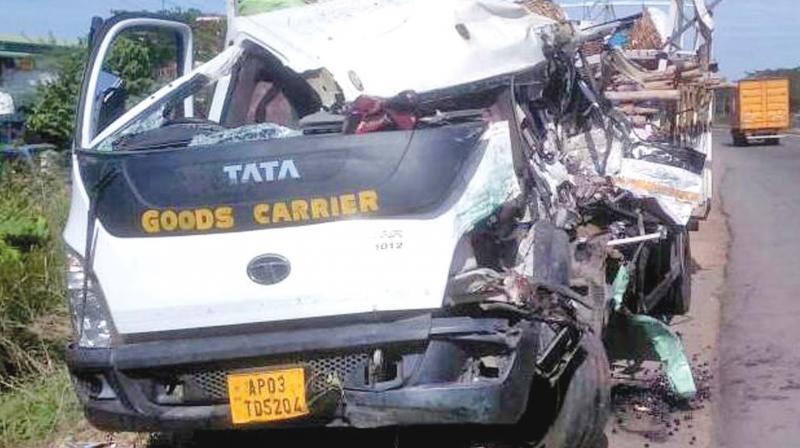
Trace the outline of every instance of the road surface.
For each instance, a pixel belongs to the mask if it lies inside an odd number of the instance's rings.
[[[787,136],[781,146],[769,146],[738,148],[722,147],[720,192],[731,238],[720,332],[720,388],[718,436],[719,445],[728,448],[763,446],[768,447],[800,446],[800,279],[800,140],[799,136]]]

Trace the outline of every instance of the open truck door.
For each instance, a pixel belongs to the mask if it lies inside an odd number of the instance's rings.
[[[124,13],[103,22],[99,17],[93,20],[90,36],[90,55],[85,69],[75,129],[75,146],[79,148],[90,148],[95,144],[100,133],[104,131],[112,132],[121,126],[117,119],[138,102],[191,70],[193,65],[193,39],[191,27],[184,22],[162,15],[143,13]],[[193,117],[193,103],[191,97],[184,100],[184,117]]]

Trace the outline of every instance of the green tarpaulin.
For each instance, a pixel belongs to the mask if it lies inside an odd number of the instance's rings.
[[[667,377],[673,390],[682,397],[691,399],[696,393],[696,386],[692,375],[691,368],[680,339],[664,322],[650,316],[624,312],[623,298],[630,279],[630,274],[626,266],[622,266],[618,271],[612,286],[611,308],[617,313],[609,329],[609,335],[613,340],[610,345],[614,356],[624,359],[648,359],[654,354],[663,365]]]
[[[237,15],[244,16],[268,12],[280,9],[305,5],[307,2],[303,0],[237,0],[236,4],[237,8]]]

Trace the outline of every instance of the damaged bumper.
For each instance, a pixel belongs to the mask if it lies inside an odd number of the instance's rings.
[[[435,317],[425,314],[411,317],[351,322],[323,328],[289,328],[243,334],[177,338],[129,343],[112,349],[68,348],[68,364],[88,418],[95,426],[105,429],[151,430],[220,429],[232,427],[226,387],[227,372],[254,369],[269,370],[271,366],[301,365],[313,373],[306,386],[310,412],[308,416],[268,425],[273,426],[346,426],[362,428],[401,425],[447,424],[512,424],[520,418],[527,406],[531,381],[534,374],[539,337],[536,324],[523,321],[513,324],[507,319],[459,317]]]

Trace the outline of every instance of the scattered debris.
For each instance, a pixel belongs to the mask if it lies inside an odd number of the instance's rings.
[[[638,367],[635,373],[626,373],[623,365],[617,364],[615,370],[615,384],[612,390],[612,401],[615,412],[612,432],[621,431],[638,434],[648,441],[655,442],[663,442],[683,432],[691,432],[695,430],[694,419],[694,412],[703,408],[711,398],[711,387],[713,376],[707,362],[701,362],[695,354],[692,358],[692,371],[697,384],[697,393],[690,399],[686,399],[675,392],[665,372],[660,367],[650,368],[651,362]],[[689,442],[697,438],[692,434]]]

